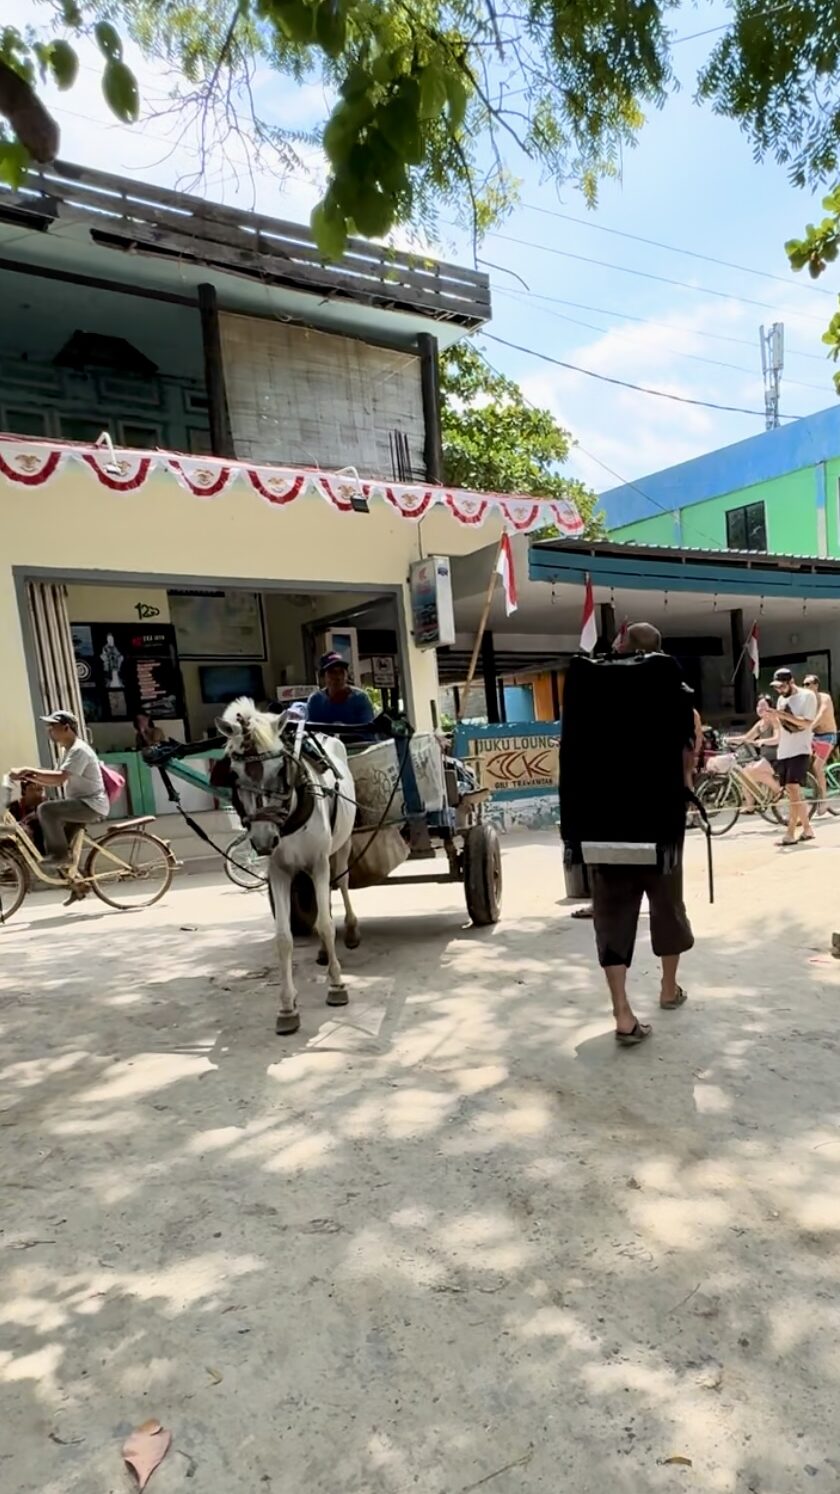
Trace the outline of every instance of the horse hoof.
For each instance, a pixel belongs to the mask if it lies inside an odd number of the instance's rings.
[[[361,940],[357,927],[344,928],[343,937],[343,942],[345,947],[349,950],[355,950],[360,946]]]
[[[325,949],[321,948],[318,952],[316,961],[318,966],[324,967],[328,965],[329,961],[327,953]]]
[[[347,990],[344,986],[329,988],[327,996],[327,1006],[344,1006],[348,1004],[349,998]]]
[[[300,1015],[298,1011],[291,1012],[279,1012],[276,1018],[275,1027],[276,1034],[284,1036],[293,1034],[299,1030],[300,1024]]]

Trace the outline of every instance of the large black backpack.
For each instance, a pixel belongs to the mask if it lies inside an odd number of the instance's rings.
[[[684,751],[693,744],[694,730],[692,699],[674,658],[660,653],[593,660],[579,655],[571,660],[564,687],[560,780],[561,832],[569,861],[583,861],[583,844],[656,844],[660,864],[665,864],[681,847],[685,834],[686,803]]]

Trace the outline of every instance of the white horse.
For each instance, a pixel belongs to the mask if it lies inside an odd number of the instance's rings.
[[[358,922],[350,901],[347,873],[356,808],[355,787],[342,741],[319,734],[315,737],[324,759],[322,767],[301,752],[301,737],[296,724],[272,714],[260,713],[251,700],[242,698],[229,705],[216,725],[227,740],[227,750],[254,850],[269,857],[269,875],[280,967],[280,999],[275,1031],[283,1036],[296,1032],[300,1025],[292,963],[291,892],[294,877],[305,872],[314,884],[317,910],[315,927],[321,941],[323,962],[328,966],[328,1006],[346,1005],[348,997],[337,955],[331,911],[331,880],[341,888],[345,912],[344,942],[349,949],[359,945]]]

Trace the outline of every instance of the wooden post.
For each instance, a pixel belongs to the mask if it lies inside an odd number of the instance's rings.
[[[494,638],[491,630],[485,630],[481,647],[482,670],[488,724],[497,724],[504,720],[504,714],[500,700],[500,691],[497,677]]]
[[[214,285],[203,283],[198,286],[198,303],[200,312],[204,360],[205,384],[208,400],[210,435],[213,456],[233,458],[235,454],[232,437],[225,387],[216,290]]]
[[[457,718],[459,722],[463,717],[470,691],[474,681],[478,660],[494,594],[499,558],[501,554],[504,538],[503,533],[495,550],[486,594],[475,638],[467,675],[460,698]]]
[[[737,608],[730,611],[731,642],[733,663],[734,707],[737,714],[750,714],[754,706],[754,691],[745,655],[745,640],[742,609]]]
[[[421,333],[417,340],[420,358],[421,388],[425,430],[424,449],[425,479],[430,483],[443,484],[443,467],[438,350],[438,340],[431,334]]]

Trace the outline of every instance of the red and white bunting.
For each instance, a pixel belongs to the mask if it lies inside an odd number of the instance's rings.
[[[581,535],[584,526],[574,503],[542,500],[525,495],[484,494],[451,488],[360,479],[345,474],[301,468],[272,467],[161,451],[147,451],[35,441],[0,436],[0,476],[12,484],[36,488],[58,479],[68,463],[81,465],[104,487],[113,492],[140,492],[155,474],[167,473],[196,498],[215,498],[226,492],[235,483],[244,483],[270,504],[282,507],[302,496],[317,495],[340,513],[352,514],[354,496],[385,502],[404,518],[418,522],[436,505],[444,506],[457,522],[473,529],[495,514],[501,517],[507,530],[524,534],[554,524],[565,537]]]
[[[747,640],[746,647],[746,653],[753,677],[758,681],[760,669],[759,642],[759,631],[757,623],[754,623]]]

